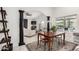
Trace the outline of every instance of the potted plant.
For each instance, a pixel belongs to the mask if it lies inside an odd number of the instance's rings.
[[[52,26],[51,29],[54,33],[57,31],[57,30],[56,26]]]

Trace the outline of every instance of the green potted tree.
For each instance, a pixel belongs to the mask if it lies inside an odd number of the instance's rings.
[[[57,30],[56,26],[52,26],[51,29],[53,32],[54,34]]]

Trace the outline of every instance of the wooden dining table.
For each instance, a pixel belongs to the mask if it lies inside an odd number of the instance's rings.
[[[37,46],[39,46],[40,43],[40,40],[39,37],[40,37],[40,35],[44,36],[47,39],[49,44],[48,44],[48,50],[51,50],[52,46],[51,46],[51,41],[52,41],[52,44],[55,37],[57,37],[57,36],[62,36],[63,38],[62,41],[64,42],[62,44],[65,45],[65,32],[55,32],[54,34],[53,32],[44,32],[44,33],[43,32],[38,32],[38,36],[37,36],[38,40],[37,40]],[[52,40],[51,40],[52,39]]]

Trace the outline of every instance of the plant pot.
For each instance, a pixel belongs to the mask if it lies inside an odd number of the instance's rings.
[[[66,30],[68,30],[68,28],[63,28]]]

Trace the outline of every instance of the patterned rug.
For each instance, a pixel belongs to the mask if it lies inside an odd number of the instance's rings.
[[[54,41],[51,51],[73,51],[75,49],[76,45],[76,44],[66,41],[65,44],[66,42],[65,46],[62,46],[62,44],[60,44],[55,41]],[[37,42],[33,42],[26,45],[26,46],[30,52],[31,51],[48,51],[48,47],[46,45],[46,49],[44,50],[44,44],[42,42],[38,48],[37,46]]]

